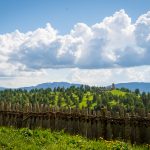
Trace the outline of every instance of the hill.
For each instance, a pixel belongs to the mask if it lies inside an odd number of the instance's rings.
[[[0,86],[0,90],[3,90],[7,88],[1,87]]]
[[[28,90],[35,89],[45,89],[49,88],[53,89],[58,87],[62,88],[63,86],[65,89],[70,87],[73,86],[78,87],[82,85],[80,84],[71,83],[65,82],[53,82],[51,83],[50,81],[49,83],[45,83],[39,84],[35,86],[26,87],[22,87],[19,89],[24,89]]]
[[[83,84],[79,84],[64,82],[47,82],[49,83],[45,83],[39,84],[35,86],[24,87],[20,87],[17,89],[25,89],[29,91],[30,90],[35,89],[39,89],[43,88],[44,89],[49,88],[53,89],[59,87],[64,87],[65,89],[70,87],[73,86],[78,87],[82,85]],[[140,82],[131,82],[127,83],[121,83],[115,84],[116,89],[117,88],[121,88],[123,87],[128,89],[132,91],[136,90],[134,89],[139,89],[142,93],[143,91],[146,92],[150,92],[150,83]],[[0,86],[0,90],[8,89],[9,88],[1,87]],[[112,86],[107,86],[110,87]]]
[[[1,90],[10,89],[21,89],[31,91],[29,90],[36,89],[45,89],[49,88],[53,89],[58,87],[62,88],[63,86],[65,89],[71,87],[72,86],[79,87],[83,84],[79,84],[64,82],[48,82],[50,83],[45,83],[39,84],[35,86],[23,87],[15,88],[11,88],[7,87],[9,88],[1,87],[0,88],[0,92]]]
[[[124,96],[126,93],[119,90],[115,90],[117,89],[113,90],[110,92],[114,95],[120,96]]]
[[[115,87],[118,88],[122,88],[123,87],[128,89],[132,91],[136,90],[134,89],[139,89],[142,93],[143,91],[146,92],[150,92],[150,83],[140,82],[132,82],[128,83],[121,83],[115,84]]]

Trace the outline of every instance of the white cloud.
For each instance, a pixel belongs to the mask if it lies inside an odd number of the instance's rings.
[[[103,86],[112,85],[110,84],[114,82],[114,83],[131,82],[150,82],[150,75],[149,77],[150,69],[150,65],[149,67],[145,66],[141,66],[141,67],[122,68],[108,69],[92,69],[94,70],[86,69],[72,69],[70,74],[69,72],[67,79],[71,82],[87,84],[92,85],[98,85]]]
[[[48,23],[45,28],[40,28],[34,31],[23,33],[17,30],[14,32],[0,35],[0,76],[16,76],[21,75],[27,73],[32,74],[32,72],[38,72],[45,69],[64,68],[96,69],[117,68],[139,66],[146,65],[150,65],[150,12],[140,16],[135,23],[131,23],[131,18],[126,14],[124,10],[120,10],[109,17],[104,18],[102,22],[89,26],[83,23],[77,23],[70,32],[69,34],[63,35],[59,35],[56,29],[55,29]],[[109,70],[107,73],[109,74]]]
[[[75,83],[79,83],[91,85],[105,86],[110,85],[114,82],[114,83],[131,82],[150,82],[150,75],[149,77],[150,70],[150,66],[142,66],[140,67],[123,68],[107,69],[80,69],[76,68],[68,69],[70,68],[58,69],[48,69],[37,72],[28,73],[22,72],[19,77],[18,75],[17,77],[1,78],[0,79],[1,86],[13,87],[28,86],[36,85],[37,84],[47,82],[59,82],[63,81]]]

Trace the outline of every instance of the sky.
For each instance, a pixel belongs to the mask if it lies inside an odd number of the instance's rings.
[[[35,85],[39,83],[48,82],[55,82],[64,81],[69,82],[103,86],[113,83],[128,82],[150,82],[150,28],[150,0],[144,0],[77,0],[17,0],[0,0],[0,86],[11,87],[15,87]]]

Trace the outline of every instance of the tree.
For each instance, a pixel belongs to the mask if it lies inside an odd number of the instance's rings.
[[[135,89],[135,94],[137,95],[141,94],[140,93],[139,89]]]

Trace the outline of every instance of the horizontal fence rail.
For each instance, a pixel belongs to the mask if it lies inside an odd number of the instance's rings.
[[[66,108],[50,107],[49,105],[39,104],[31,104],[23,105],[0,102],[0,126],[13,126],[18,128],[27,127],[31,129],[40,128],[48,128],[54,131],[59,131],[63,130],[71,134],[79,134],[88,138],[98,139],[101,137],[108,140],[114,139],[118,139],[126,141],[130,141],[133,145],[134,143],[138,144],[145,143],[150,144],[150,113],[146,114],[144,110],[137,114],[132,113],[130,114],[123,111],[117,112],[114,113],[106,110],[106,108],[102,108],[101,111],[94,111],[86,109],[81,110],[73,108]]]

